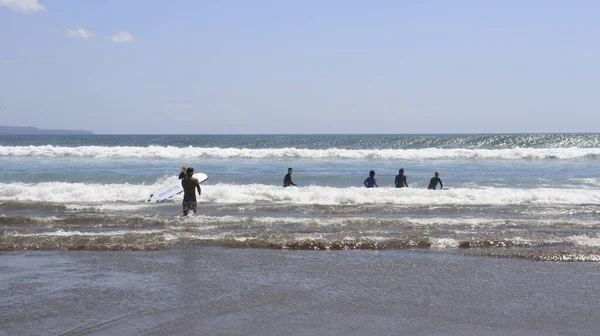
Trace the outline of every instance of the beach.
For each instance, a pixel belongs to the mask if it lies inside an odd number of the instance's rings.
[[[596,289],[600,270],[595,263],[557,263],[505,258],[491,258],[425,251],[283,251],[264,249],[234,249],[215,247],[180,247],[167,250],[149,252],[31,251],[0,254],[1,317],[0,332],[6,335],[187,335],[194,334],[217,335],[362,335],[366,334],[409,335],[595,335],[599,333],[597,305],[600,295]]]

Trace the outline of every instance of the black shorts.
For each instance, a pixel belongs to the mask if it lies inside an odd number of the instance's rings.
[[[182,203],[183,209],[183,214],[186,215],[187,215],[190,210],[194,212],[194,214],[196,214],[197,206],[197,202],[195,201],[185,201]]]

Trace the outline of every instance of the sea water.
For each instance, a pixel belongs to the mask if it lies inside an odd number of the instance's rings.
[[[184,246],[256,247],[273,249],[350,250],[417,249],[560,261],[600,261],[600,134],[483,134],[479,135],[162,135],[0,136],[0,250],[153,250]],[[191,166],[210,177],[202,186],[197,216],[181,217],[181,195],[163,203],[151,204],[144,202],[153,191],[176,180],[180,165]],[[426,190],[429,180],[437,170],[447,190]],[[292,180],[303,188],[282,188],[282,182],[289,166],[294,169]],[[370,170],[375,170],[379,188],[367,189],[362,185]],[[403,167],[409,188],[394,188],[394,178]]]
[[[520,134],[514,135],[188,135],[0,136],[0,335],[385,335],[599,335],[597,281],[600,271],[600,134]],[[181,195],[163,203],[146,203],[147,196],[167,183],[176,183],[180,165],[190,166],[211,176],[202,186],[197,215],[182,217]],[[425,190],[435,171],[439,171],[446,190]],[[409,189],[392,187],[399,168],[405,168]],[[294,168],[293,181],[303,188],[281,187],[288,167]],[[361,183],[375,169],[379,188],[367,189]]]

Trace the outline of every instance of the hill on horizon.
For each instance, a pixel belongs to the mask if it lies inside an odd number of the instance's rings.
[[[54,129],[41,129],[34,127],[29,126],[29,127],[4,126],[0,126],[0,134],[3,135],[72,135],[93,135],[94,133],[90,131],[82,130]]]

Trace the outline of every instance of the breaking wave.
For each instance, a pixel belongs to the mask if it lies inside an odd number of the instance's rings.
[[[198,202],[221,204],[292,204],[307,205],[311,204],[324,205],[377,205],[381,204],[412,205],[514,205],[526,204],[541,205],[600,205],[600,192],[592,189],[570,189],[548,188],[525,189],[507,188],[457,188],[435,191],[413,188],[382,188],[370,189],[358,187],[338,188],[333,187],[309,186],[302,188],[287,188],[258,184],[243,185],[225,184],[203,185],[203,193]],[[60,204],[66,204],[70,207],[85,207],[89,204],[97,204],[101,207],[116,207],[120,209],[133,209],[150,205],[143,202],[146,197],[162,185],[108,184],[49,182],[43,182],[34,184],[20,183],[12,183],[0,184],[0,208],[17,208],[22,206],[20,202],[36,203],[35,207],[60,208]],[[174,197],[173,202],[180,202],[182,195]]]
[[[370,159],[393,160],[415,160],[460,159],[479,160],[492,159],[543,159],[566,160],[577,159],[596,160],[600,158],[600,148],[581,148],[577,147],[561,148],[522,148],[518,147],[497,149],[433,148],[407,149],[347,149],[331,148],[327,149],[285,148],[268,148],[260,149],[238,148],[219,148],[215,147],[205,148],[198,147],[150,146],[146,147],[124,146],[107,147],[103,146],[91,146],[69,147],[46,145],[44,146],[0,146],[0,156],[31,156],[54,157],[122,158],[156,158],[179,159],[202,158],[247,158],[260,159],[283,158],[336,159]]]

